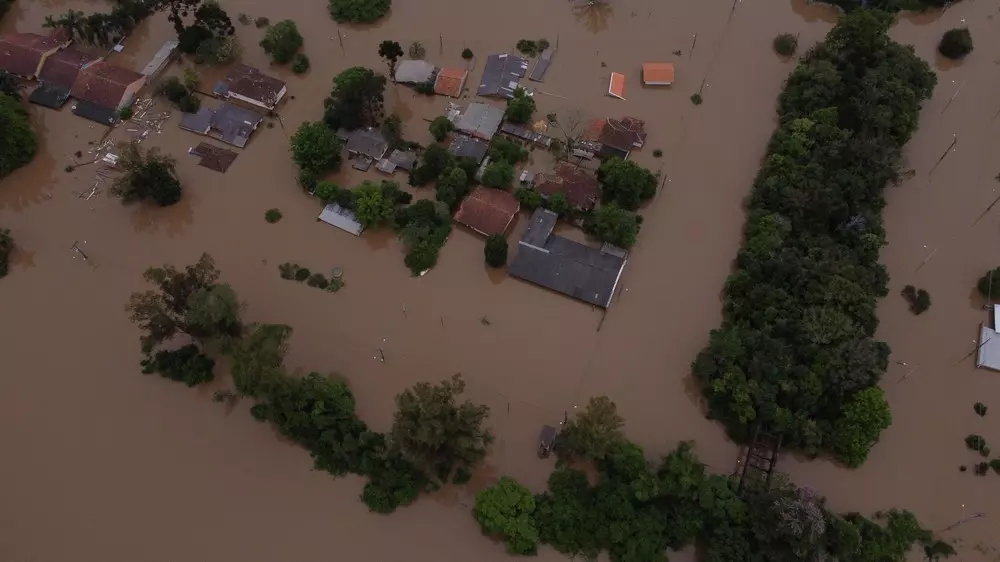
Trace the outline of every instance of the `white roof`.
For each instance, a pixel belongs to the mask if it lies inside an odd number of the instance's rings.
[[[319,220],[348,232],[356,236],[360,235],[365,227],[357,221],[352,211],[348,209],[344,209],[334,202],[326,205],[319,216]]]
[[[981,325],[980,334],[977,351],[977,367],[983,367],[995,370],[1000,371],[1000,333],[992,329],[985,325]],[[993,305],[994,322],[994,326],[996,326],[997,319],[1000,318],[1000,305]]]
[[[395,81],[402,83],[421,83],[428,82],[433,79],[436,68],[433,64],[423,60],[403,60],[398,63],[395,74]]]

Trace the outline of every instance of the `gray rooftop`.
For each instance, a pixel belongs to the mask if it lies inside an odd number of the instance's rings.
[[[398,63],[395,73],[395,81],[401,83],[423,83],[432,81],[435,77],[438,69],[435,65],[423,60],[403,60]]]
[[[200,134],[207,134],[211,127],[213,117],[215,113],[211,108],[205,107],[201,107],[197,113],[183,113],[179,125],[180,128]]]
[[[489,150],[489,146],[485,143],[467,136],[455,134],[448,150],[457,157],[470,157],[476,160],[476,162],[481,162]]]
[[[245,147],[251,134],[263,120],[262,116],[250,110],[227,103],[224,103],[216,110],[210,126],[219,133],[223,141],[241,148]]]
[[[378,130],[371,128],[359,129],[346,133],[347,143],[346,147],[349,153],[360,154],[376,160],[383,157],[388,148],[388,143]]]
[[[527,230],[519,243],[518,250],[509,270],[510,275],[564,294],[603,308],[608,308],[627,260],[619,255],[607,252],[551,234],[559,217],[550,211],[538,208],[532,216]]]
[[[455,124],[457,130],[484,140],[489,140],[497,133],[504,116],[504,110],[485,103],[471,103],[458,118]]]
[[[364,229],[363,225],[357,221],[354,214],[351,210],[340,207],[338,204],[330,203],[325,206],[318,218],[322,221],[357,236],[361,234]]]
[[[543,51],[531,72],[529,79],[534,81],[543,82],[544,75],[551,63],[555,50],[550,47]]]
[[[415,152],[409,151],[393,150],[388,159],[394,165],[407,171],[412,170],[415,166],[418,158]]]
[[[512,97],[514,90],[518,87],[519,79],[526,75],[529,61],[520,57],[504,53],[490,55],[487,60],[481,81],[477,91],[477,95],[486,96]]]

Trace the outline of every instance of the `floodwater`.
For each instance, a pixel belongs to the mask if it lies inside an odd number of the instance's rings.
[[[224,176],[201,167],[185,151],[202,140],[175,127],[177,117],[145,142],[175,155],[185,191],[183,202],[169,209],[126,206],[101,194],[87,201],[77,196],[93,184],[93,167],[64,171],[73,153],[101,137],[103,130],[69,113],[30,108],[43,140],[39,157],[0,184],[0,225],[11,229],[18,245],[10,274],[0,285],[0,353],[5,367],[0,379],[0,559],[23,561],[312,560],[336,554],[351,560],[467,560],[506,561],[502,548],[480,535],[469,513],[475,490],[506,473],[539,490],[554,463],[534,457],[537,432],[598,393],[614,398],[626,420],[628,435],[657,456],[684,439],[695,439],[703,461],[719,473],[733,470],[738,451],[719,427],[703,418],[688,366],[720,319],[720,292],[741,240],[744,200],[774,126],[774,102],[793,63],[775,56],[770,41],[780,32],[799,33],[802,49],[821,39],[833,22],[832,12],[794,0],[681,2],[613,1],[609,9],[591,13],[570,2],[511,0],[500,10],[484,0],[396,0],[391,17],[375,26],[338,28],[321,0],[227,2],[229,12],[297,21],[314,68],[303,77],[270,68],[288,82],[290,98],[273,128],[262,127]],[[385,68],[375,53],[380,40],[422,41],[430,61],[459,66],[465,46],[481,57],[470,84],[477,84],[485,54],[511,49],[518,39],[543,37],[560,47],[537,97],[540,115],[635,116],[646,120],[649,139],[636,160],[668,177],[665,187],[643,211],[647,220],[623,278],[623,290],[606,316],[582,304],[485,269],[480,238],[458,227],[431,273],[410,277],[398,242],[388,233],[370,232],[358,239],[315,221],[320,206],[296,187],[286,139],[302,121],[319,119],[334,74],[351,65]],[[1000,504],[1000,479],[959,473],[958,464],[974,462],[961,441],[969,432],[1000,440],[1000,424],[972,413],[972,404],[996,396],[1000,381],[963,361],[985,316],[969,293],[978,275],[1000,262],[999,252],[979,241],[995,234],[1000,219],[994,213],[969,227],[996,195],[993,121],[999,83],[989,42],[997,1],[964,2],[937,19],[900,22],[893,34],[932,61],[939,34],[966,17],[978,46],[965,63],[941,71],[941,83],[906,154],[916,178],[889,191],[887,263],[894,293],[882,303],[880,335],[893,346],[895,363],[884,381],[896,419],[864,468],[849,472],[824,461],[800,462],[786,454],[781,464],[798,482],[824,491],[838,510],[908,507],[935,530]],[[309,456],[251,419],[244,404],[230,411],[210,401],[211,388],[197,390],[139,373],[138,335],[122,308],[149,264],[192,262],[208,251],[246,304],[249,321],[286,323],[296,328],[286,365],[295,370],[337,371],[349,379],[363,417],[379,430],[390,425],[394,395],[412,383],[464,373],[469,399],[490,405],[497,443],[470,486],[444,490],[390,516],[371,515],[357,498],[361,480],[311,471]],[[426,120],[442,114],[448,102],[389,85],[386,106],[406,119],[405,137],[428,143]],[[139,70],[172,31],[163,14],[144,24],[112,60]],[[18,2],[2,29],[37,30],[46,14],[104,9],[101,1]],[[995,518],[983,517],[961,525],[946,536],[963,540],[963,560],[995,559],[999,532]],[[287,260],[317,270],[341,266],[349,285],[336,295],[280,280],[276,266]],[[638,64],[648,60],[673,60],[679,77],[670,89],[641,89]],[[897,292],[907,282],[930,290],[935,304],[921,317],[910,316]],[[248,64],[267,67],[258,29],[236,24]],[[610,71],[627,74],[626,102],[604,96]],[[349,170],[333,179],[347,187],[373,175]],[[285,219],[269,226],[262,216],[268,208],[280,207]],[[929,174],[955,132],[957,149]],[[91,259],[84,263],[69,250],[76,240]],[[563,560],[560,554],[544,548],[540,561]],[[701,88],[705,103],[695,107],[687,98]],[[516,241],[526,220],[509,237]]]

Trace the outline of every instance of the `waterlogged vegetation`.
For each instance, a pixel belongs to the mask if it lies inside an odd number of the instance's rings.
[[[898,175],[897,165],[902,147],[916,129],[920,105],[932,92],[937,77],[911,48],[894,43],[886,34],[893,16],[877,10],[855,10],[844,16],[823,42],[810,51],[790,76],[778,104],[780,124],[770,142],[768,156],[754,183],[744,246],[737,258],[738,270],[727,279],[723,326],[711,333],[710,343],[693,364],[712,417],[723,422],[732,436],[745,440],[756,425],[784,434],[784,443],[811,454],[830,453],[851,466],[860,465],[890,419],[884,397],[874,389],[888,365],[889,346],[872,338],[877,324],[875,301],[887,294],[888,275],[877,256],[886,239],[881,218],[883,186]]]

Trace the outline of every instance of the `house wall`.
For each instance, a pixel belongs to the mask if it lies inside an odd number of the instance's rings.
[[[119,110],[133,103],[137,94],[145,84],[145,77],[137,80],[127,87],[118,105],[115,109]]]
[[[235,99],[255,106],[260,107],[269,111],[273,109],[273,107],[270,107],[261,102],[232,92],[228,92],[227,97]]]

